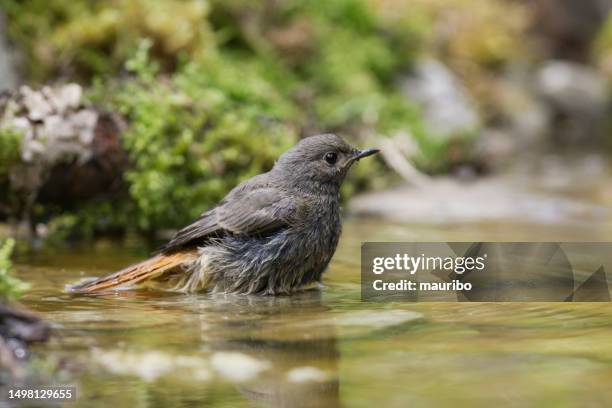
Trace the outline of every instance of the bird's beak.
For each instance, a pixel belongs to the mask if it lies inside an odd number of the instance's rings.
[[[372,148],[370,149],[360,150],[356,152],[352,159],[353,161],[362,159],[362,158],[370,156],[379,152],[380,152],[380,149]]]

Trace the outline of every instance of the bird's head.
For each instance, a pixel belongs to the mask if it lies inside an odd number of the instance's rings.
[[[378,153],[379,149],[370,149],[360,150],[351,146],[340,137],[334,134],[323,134],[304,138],[280,157],[274,167],[274,172],[280,173],[290,182],[295,184],[298,188],[302,187],[307,188],[313,185],[331,185],[339,187],[353,163],[363,158]]]

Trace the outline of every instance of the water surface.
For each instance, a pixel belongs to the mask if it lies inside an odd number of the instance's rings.
[[[49,380],[77,385],[80,399],[69,406],[130,407],[204,406],[219,407],[280,406],[301,407],[370,407],[373,403],[387,407],[424,406],[608,406],[612,401],[612,305],[605,303],[365,303],[360,301],[359,250],[361,241],[486,241],[612,241],[612,227],[606,223],[595,225],[550,225],[499,223],[436,226],[398,224],[374,220],[348,219],[342,240],[321,288],[290,297],[258,297],[163,294],[148,292],[126,292],[101,296],[74,296],[63,293],[64,285],[85,276],[98,276],[145,257],[146,251],[136,245],[119,245],[101,242],[93,246],[62,250],[47,250],[23,256],[18,260],[18,274],[34,285],[22,302],[57,326],[51,343],[36,348],[36,354],[57,372]]]

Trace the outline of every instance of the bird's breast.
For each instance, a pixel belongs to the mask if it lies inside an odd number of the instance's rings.
[[[339,207],[336,202],[321,202],[319,206],[315,208],[309,220],[295,228],[292,234],[293,238],[291,240],[295,246],[295,250],[303,260],[305,266],[316,270],[320,269],[319,273],[326,267],[336,249],[339,239],[341,231],[341,225]]]

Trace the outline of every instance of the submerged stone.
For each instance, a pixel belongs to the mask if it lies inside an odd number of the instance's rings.
[[[255,378],[259,373],[268,369],[271,367],[271,363],[267,361],[257,359],[246,354],[235,352],[219,352],[212,355],[211,362],[213,367],[221,376],[234,381],[246,381]]]

